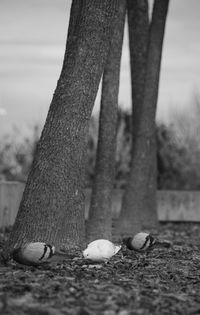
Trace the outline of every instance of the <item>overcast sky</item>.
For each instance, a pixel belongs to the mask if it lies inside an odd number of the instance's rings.
[[[61,68],[65,48],[71,0],[0,0],[0,135],[14,124],[22,128],[39,123],[43,124],[47,113]],[[200,0],[171,0],[170,4],[164,43],[161,77],[158,104],[158,118],[167,120],[172,109],[188,105],[195,91],[200,93]],[[129,61],[127,29],[125,35],[122,59],[121,82],[119,103],[128,108],[131,103]],[[97,97],[96,108],[99,102],[99,97]]]

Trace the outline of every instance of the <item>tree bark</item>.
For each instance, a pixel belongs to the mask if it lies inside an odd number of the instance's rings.
[[[146,0],[142,1],[138,0],[128,0],[128,13],[131,63],[133,114],[133,128],[132,133],[133,137],[132,144],[132,155],[130,175],[123,199],[122,210],[118,224],[118,229],[121,235],[132,234],[136,233],[144,228],[151,228],[156,226],[158,221],[157,216],[156,198],[157,184],[156,147],[155,128],[155,122],[157,98],[158,94],[159,78],[163,39],[168,5],[168,0],[164,1],[159,1],[155,0],[154,5],[151,24],[149,28],[148,15],[148,4]]]
[[[140,230],[141,228],[141,220],[140,216],[142,209],[142,205],[140,206],[142,197],[139,188],[142,184],[141,172],[140,161],[140,151],[142,148],[142,144],[137,134],[139,133],[144,109],[143,108],[143,98],[146,67],[147,48],[149,24],[148,13],[148,4],[147,0],[127,0],[128,16],[129,43],[130,51],[131,75],[132,99],[132,139],[131,162],[131,167],[129,176],[122,202],[122,208],[119,220],[118,219],[117,229],[121,235],[131,234]]]
[[[145,81],[144,98],[143,102],[146,109],[146,114],[147,120],[144,124],[143,130],[147,136],[146,141],[148,149],[146,156],[146,163],[148,166],[149,182],[147,194],[147,205],[142,212],[142,226],[149,228],[154,227],[158,224],[157,207],[157,200],[156,196],[157,188],[157,155],[156,132],[156,113],[158,94],[160,74],[160,70],[162,57],[163,44],[165,29],[167,15],[169,3],[169,0],[158,1],[160,0],[154,0],[154,4],[149,33],[148,50],[147,60]]]
[[[53,245],[58,249],[66,250],[81,247],[84,241],[84,202],[83,185],[85,157],[89,122],[100,79],[106,59],[113,29],[113,23],[118,0],[104,0],[100,1],[84,0],[73,0],[66,48],[62,70],[50,107],[37,149],[22,199],[17,217],[9,241],[9,252],[14,247],[30,242],[36,241],[47,242]]]
[[[118,11],[116,15],[114,31],[109,52],[103,74],[101,102],[99,128],[99,133],[94,182],[91,199],[91,203],[87,228],[87,242],[100,238],[112,239],[112,196],[115,173],[116,134],[117,121],[118,99],[119,86],[120,66],[125,18],[126,4],[126,0],[120,0]]]

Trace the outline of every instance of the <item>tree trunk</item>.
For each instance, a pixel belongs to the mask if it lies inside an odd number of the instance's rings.
[[[149,150],[146,155],[146,163],[148,166],[149,182],[147,194],[147,205],[142,213],[142,223],[143,227],[154,227],[158,224],[157,209],[157,200],[156,196],[157,188],[157,155],[156,132],[156,112],[158,95],[160,72],[161,61],[162,57],[163,41],[164,37],[167,14],[168,10],[169,0],[162,0],[164,1],[155,0],[154,3],[152,18],[149,33],[148,50],[146,71],[145,82],[144,97],[143,104],[146,109],[146,113],[145,117],[148,117],[148,119],[144,125],[143,129],[148,136],[147,141],[147,146],[149,146]]]
[[[114,31],[108,56],[103,75],[101,105],[100,112],[99,133],[94,183],[91,199],[91,203],[87,228],[87,238],[88,242],[99,238],[111,239],[112,235],[111,231],[112,229],[112,199],[113,185],[115,174],[115,162],[116,140],[117,113],[118,107],[119,78],[120,72],[120,64],[123,38],[126,4],[126,0],[121,0],[120,2],[118,11],[116,15]]]
[[[128,0],[129,33],[130,39],[131,72],[132,78],[133,121],[133,128],[132,133],[133,137],[132,148],[132,155],[130,175],[124,196],[122,206],[122,210],[118,224],[118,228],[121,235],[132,234],[136,233],[144,228],[151,228],[156,226],[158,221],[157,216],[156,198],[157,184],[156,146],[155,129],[155,120],[159,81],[162,47],[168,4],[168,0],[164,1],[159,1],[155,0],[150,28],[148,21],[148,10],[147,1],[133,0],[135,1]]]
[[[90,0],[73,0],[66,49],[63,66],[37,149],[22,199],[19,210],[9,242],[9,250],[24,243],[36,241],[47,242],[63,250],[79,248],[83,245],[84,237],[84,201],[83,186],[84,170],[88,125],[103,69],[105,63],[112,34],[115,12],[118,0],[110,0],[94,1]]]
[[[129,45],[130,49],[131,75],[132,99],[132,140],[131,163],[131,167],[128,181],[122,201],[122,208],[117,227],[118,232],[122,235],[133,233],[139,231],[141,228],[141,221],[140,217],[142,206],[140,204],[142,201],[141,191],[139,188],[144,180],[141,176],[140,158],[142,147],[141,139],[138,138],[138,134],[141,129],[141,123],[144,109],[143,108],[143,98],[146,67],[147,46],[148,40],[149,21],[148,16],[148,4],[147,0],[127,0],[128,14]]]

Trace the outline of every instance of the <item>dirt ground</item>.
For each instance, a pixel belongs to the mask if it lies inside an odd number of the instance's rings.
[[[172,314],[200,314],[200,224],[175,224],[169,223],[160,225],[158,233],[159,238],[169,240],[173,245],[169,248],[155,248],[146,254],[135,253],[124,248],[121,252],[112,258],[108,264],[92,264],[80,257],[81,256],[37,267],[24,266],[11,262],[7,266],[0,264],[0,314],[61,315],[61,314],[84,315],[94,314],[115,315]],[[5,242],[5,235],[0,233],[0,247]]]

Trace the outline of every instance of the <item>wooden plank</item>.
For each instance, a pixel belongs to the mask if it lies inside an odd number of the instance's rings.
[[[160,221],[189,221],[200,222],[200,191],[168,191],[165,190],[157,192],[158,208],[158,216]],[[15,220],[25,185],[23,183],[15,182],[8,182],[0,181],[0,228],[3,228],[7,226],[13,225]],[[121,202],[123,191],[121,190],[115,190],[113,194],[113,200],[112,209],[113,217],[117,218],[119,215],[121,207]],[[91,194],[91,190],[86,190],[85,197],[85,214],[86,218],[88,217],[90,198]]]
[[[191,221],[200,222],[200,191],[166,191],[158,191],[157,196],[159,220],[162,221]]]
[[[191,222],[200,222],[200,191],[184,191],[162,190],[157,190],[157,208],[159,221],[171,221],[180,222],[184,221]],[[118,218],[120,213],[121,208],[121,204],[123,192],[122,190],[115,190],[113,194],[113,201],[112,208],[113,218]],[[88,218],[90,194],[89,189],[86,193],[86,218]]]
[[[8,182],[0,181],[0,228],[5,228],[5,227],[13,225],[14,222],[17,214],[22,195],[24,188],[25,184],[18,182]]]

